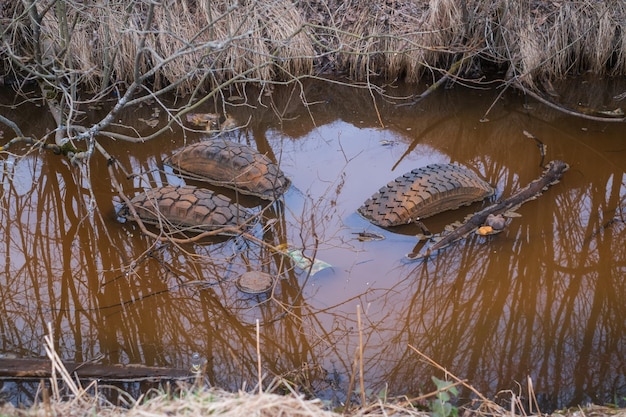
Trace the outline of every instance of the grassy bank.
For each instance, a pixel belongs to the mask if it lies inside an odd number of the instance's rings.
[[[85,393],[62,401],[48,399],[28,408],[19,408],[6,404],[0,407],[0,416],[17,416],[21,417],[42,416],[75,416],[148,417],[197,416],[246,417],[250,416],[269,417],[279,416],[286,417],[337,417],[341,416],[360,417],[401,417],[452,417],[458,415],[462,417],[611,417],[626,417],[626,409],[596,406],[589,406],[559,411],[551,414],[527,413],[518,407],[521,403],[514,403],[509,410],[488,401],[473,404],[469,407],[452,407],[448,413],[437,410],[431,410],[408,398],[400,398],[376,401],[366,406],[354,407],[349,410],[328,411],[320,400],[310,400],[294,393],[283,395],[271,393],[228,392],[216,389],[178,388],[174,392],[167,390],[149,392],[141,399],[132,399],[120,394],[121,403],[125,405],[114,405],[97,397]]]
[[[133,417],[146,416],[157,417],[214,415],[224,417],[273,416],[296,417],[386,417],[390,416],[427,417],[626,417],[626,410],[614,407],[588,405],[546,414],[540,411],[531,379],[527,381],[526,394],[521,395],[511,391],[501,392],[499,403],[489,400],[467,382],[447,371],[441,365],[414,349],[417,354],[434,368],[445,373],[445,381],[433,377],[434,390],[414,397],[388,397],[383,392],[376,395],[367,394],[362,385],[354,391],[355,402],[348,402],[339,407],[316,399],[305,398],[291,382],[278,377],[266,382],[259,376],[259,386],[236,392],[230,392],[208,386],[205,382],[202,368],[198,370],[196,375],[190,374],[192,382],[164,382],[160,389],[152,389],[135,398],[125,392],[97,381],[82,386],[69,372],[56,352],[51,329],[45,338],[45,349],[50,362],[52,374],[47,383],[41,382],[33,405],[27,408],[14,406],[10,404],[0,405],[0,417],[9,416],[29,417],[34,416],[92,416]],[[471,393],[472,400],[463,404],[455,403],[460,387]],[[105,389],[115,394],[103,395]]]
[[[118,0],[101,3],[66,0],[61,2],[34,1],[28,10],[23,6],[32,2],[5,2],[0,10],[3,45],[0,50],[4,80],[21,80],[25,63],[41,55],[42,63],[53,59],[72,69],[83,85],[99,90],[113,83],[131,83],[138,69],[154,68],[151,78],[156,86],[175,85],[178,90],[190,91],[199,86],[208,89],[237,77],[242,81],[288,80],[298,76],[325,73],[347,73],[355,79],[364,80],[374,75],[415,81],[435,78],[450,70],[455,62],[462,63],[457,73],[462,77],[476,79],[500,70],[532,87],[537,78],[551,79],[588,71],[600,74],[626,74],[626,4],[621,1],[534,1],[524,2],[468,0],[390,1],[385,2],[322,0],[287,2],[273,0],[206,2],[186,0],[157,4],[145,45],[142,41],[149,2]],[[37,29],[42,35],[40,41],[32,43]]]

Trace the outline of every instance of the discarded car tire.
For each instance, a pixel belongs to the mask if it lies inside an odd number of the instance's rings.
[[[274,200],[280,196],[288,189],[290,182],[276,164],[255,149],[246,145],[227,140],[217,138],[200,142],[187,146],[163,161],[175,170],[195,180],[207,182],[215,185],[233,189],[241,193],[251,195],[268,200]]]
[[[139,217],[143,222],[159,226],[167,226],[168,230],[203,232],[228,227],[239,227],[251,218],[251,213],[243,207],[233,202],[227,197],[209,190],[191,186],[168,186],[150,189],[134,197],[130,201]],[[136,220],[126,206],[120,210],[120,216],[132,221]],[[233,234],[227,232],[223,234]]]
[[[432,164],[427,166],[415,169],[397,178],[378,191],[368,199],[364,203],[358,210],[361,215],[376,225],[383,227],[390,227],[410,223],[445,211],[450,210],[482,200],[494,194],[494,189],[490,185],[471,170],[457,165],[449,164]]]

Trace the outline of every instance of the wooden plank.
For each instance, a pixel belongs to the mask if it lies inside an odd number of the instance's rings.
[[[138,364],[124,365],[120,364],[108,365],[104,365],[89,363],[79,363],[67,361],[63,363],[71,375],[77,374],[80,379],[132,380],[143,379],[181,379],[193,377],[191,371],[173,368],[153,367]],[[20,359],[8,358],[0,358],[0,377],[21,379],[22,378],[47,378],[51,376],[51,365],[49,360],[41,359],[19,358]]]

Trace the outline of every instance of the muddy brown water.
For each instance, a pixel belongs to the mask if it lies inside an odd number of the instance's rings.
[[[224,108],[244,126],[229,138],[253,145],[277,160],[293,184],[283,201],[266,211],[266,229],[256,228],[256,234],[271,245],[287,244],[334,266],[312,276],[269,248],[241,239],[219,239],[181,245],[159,243],[143,236],[133,223],[121,223],[114,213],[120,200],[112,191],[105,160],[95,155],[88,169],[71,167],[66,160],[51,153],[13,148],[1,156],[0,239],[0,357],[45,357],[43,338],[51,322],[61,358],[79,362],[103,356],[99,363],[132,363],[188,369],[195,351],[206,360],[206,379],[213,385],[233,389],[257,383],[256,322],[260,325],[261,364],[267,382],[280,375],[304,392],[337,402],[344,402],[360,342],[363,350],[364,388],[373,395],[380,393],[415,395],[432,390],[430,376],[443,374],[423,361],[411,347],[415,347],[490,398],[507,398],[506,389],[525,396],[529,376],[543,410],[588,402],[621,402],[626,395],[626,137],[623,124],[597,123],[566,116],[508,90],[484,118],[500,90],[455,88],[437,92],[413,107],[395,107],[400,99],[420,90],[416,87],[389,88],[374,104],[370,91],[314,82],[278,89],[252,106],[230,101]],[[521,208],[503,233],[489,237],[471,236],[423,262],[404,263],[403,256],[416,248],[415,226],[381,230],[355,214],[360,204],[386,182],[414,168],[432,163],[458,163],[473,169],[498,188],[491,203],[514,192],[542,173],[540,151],[522,132],[531,132],[547,146],[545,160],[562,159],[571,166],[561,182]],[[100,140],[125,168],[139,176],[129,180],[119,177],[129,195],[141,190],[142,179],[156,185],[183,182],[160,162],[174,150],[200,139],[200,133],[178,130],[149,142],[137,144]],[[576,81],[561,86],[568,101],[600,108],[621,105],[611,97],[626,90],[624,81],[608,81],[597,88]],[[236,277],[248,270],[262,270],[278,278],[272,295],[245,295],[235,288]],[[2,112],[39,137],[52,125],[42,108],[3,108]],[[37,385],[0,380],[0,396],[14,402],[31,402]],[[154,104],[127,112],[117,123],[148,134]],[[435,232],[485,205],[478,204],[428,219],[425,224]],[[361,242],[356,237],[361,231],[383,234],[386,240]],[[13,96],[5,91],[1,101],[11,103]],[[242,203],[254,206],[258,200],[241,198]],[[85,116],[97,121],[97,110]],[[209,105],[199,111],[215,112]]]

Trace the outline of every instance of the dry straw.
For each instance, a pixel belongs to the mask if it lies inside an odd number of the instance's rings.
[[[88,3],[76,0],[64,0],[61,7],[44,9],[43,3],[34,2],[43,17],[40,25],[42,36],[41,50],[45,62],[58,61],[85,85],[97,90],[118,82],[131,83],[137,64],[140,72],[155,71],[148,79],[157,87],[173,84],[179,92],[211,87],[234,77],[241,77],[241,82],[286,80],[320,71],[347,71],[353,78],[364,80],[372,76],[403,77],[411,82],[444,74],[463,56],[465,70],[487,61],[510,69],[509,75],[518,77],[530,87],[537,77],[556,78],[589,70],[599,74],[624,74],[626,67],[626,2],[615,0],[600,2],[595,0],[514,2],[502,0],[439,0],[421,1],[401,0],[384,2],[323,0],[292,3],[276,0],[205,2],[174,0],[156,2],[152,27],[143,27],[150,2],[114,0]],[[28,61],[36,52],[24,28],[32,24],[23,3],[1,9],[4,37],[12,41],[0,48],[5,73],[11,69],[6,66]],[[146,47],[138,51],[139,40],[147,34]]]

